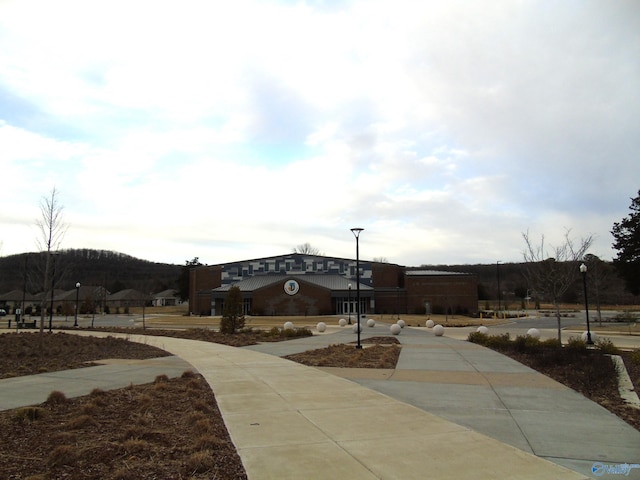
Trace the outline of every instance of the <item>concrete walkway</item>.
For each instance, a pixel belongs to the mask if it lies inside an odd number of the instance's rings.
[[[222,345],[173,338],[126,335],[129,339],[164,348],[198,370],[208,381],[215,394],[222,415],[250,479],[420,479],[427,478],[450,479],[543,478],[571,479],[590,478],[594,462],[640,464],[640,434],[601,408],[569,390],[490,350],[444,337],[435,337],[424,329],[407,329],[398,337],[404,347],[396,371],[326,370],[307,367],[279,358],[283,354],[355,340],[355,336],[344,329],[334,334],[239,349]],[[366,331],[363,337],[387,334],[389,328],[381,325]],[[5,379],[0,382],[0,404],[9,389]],[[60,380],[55,388],[66,393],[68,384]],[[628,478],[638,478],[639,469],[633,469]],[[541,457],[553,458],[555,464]],[[573,471],[556,463],[568,465]]]
[[[598,478],[598,465],[640,464],[640,433],[604,408],[565,386],[497,352],[468,342],[445,337],[435,337],[427,328],[405,328],[397,338],[403,344],[396,370],[322,368],[323,370],[348,379],[445,419],[586,475]],[[264,344],[245,348],[278,355],[286,355],[337,343],[353,342],[356,337],[349,329],[333,330],[334,334],[302,339],[276,344]],[[388,325],[378,324],[375,328],[363,330],[362,338],[388,334]],[[640,467],[631,470],[628,478],[640,478]]]

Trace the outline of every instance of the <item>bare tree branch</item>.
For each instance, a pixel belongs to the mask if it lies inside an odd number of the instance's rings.
[[[522,233],[526,248],[523,254],[526,265],[525,275],[530,286],[546,300],[553,304],[556,311],[558,334],[558,340],[561,341],[561,322],[560,305],[563,296],[576,280],[579,273],[578,262],[583,260],[593,241],[593,235],[581,239],[577,242],[570,237],[571,230],[566,230],[563,241],[560,245],[546,247],[544,235],[542,235],[539,244],[535,244],[531,238],[528,231]]]

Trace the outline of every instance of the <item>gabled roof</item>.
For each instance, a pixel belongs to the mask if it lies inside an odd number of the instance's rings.
[[[310,283],[331,290],[342,290],[347,291],[350,284],[354,292],[357,284],[354,280],[338,275],[330,275],[300,274],[298,275],[257,275],[233,284],[226,285],[213,289],[213,292],[227,292],[233,286],[239,287],[242,292],[250,292],[278,283],[283,282],[288,279],[293,278],[305,283]],[[373,288],[367,285],[360,283],[360,290],[373,290]]]
[[[168,289],[157,293],[152,296],[155,298],[167,298],[176,297],[177,295],[177,290],[175,289]]]
[[[145,300],[149,298],[149,295],[139,291],[132,289],[125,289],[108,296],[107,300],[111,301],[118,300]]]
[[[7,301],[17,302],[21,302],[24,296],[25,301],[32,301],[37,299],[36,296],[27,292],[24,294],[22,290],[12,290],[11,292],[0,294],[0,300]]]

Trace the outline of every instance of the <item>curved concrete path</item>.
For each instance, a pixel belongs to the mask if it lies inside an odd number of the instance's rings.
[[[427,478],[450,479],[542,478],[573,479],[588,478],[592,470],[583,471],[583,465],[572,465],[576,472],[530,453],[548,447],[550,455],[559,439],[544,442],[546,437],[565,429],[565,423],[542,423],[538,436],[534,433],[538,406],[516,409],[511,403],[525,406],[532,388],[544,391],[557,411],[556,422],[591,403],[568,395],[573,407],[560,401],[568,389],[538,385],[548,383],[530,372],[512,371],[513,365],[502,356],[483,348],[441,337],[416,329],[403,331],[399,338],[404,346],[396,371],[352,371],[350,380],[341,377],[347,371],[315,369],[282,359],[278,355],[354,340],[355,335],[342,330],[334,335],[322,335],[311,338],[243,348],[173,338],[126,335],[129,339],[163,348],[189,363],[206,378],[214,392],[222,415],[250,479],[420,479]],[[639,433],[633,436],[624,431],[623,446],[608,429],[599,441],[603,448],[618,451],[615,462],[637,462],[640,450]],[[519,425],[523,438],[498,440],[499,433],[483,432],[482,422],[491,428],[506,419],[506,425]],[[593,415],[610,417],[617,433],[625,429],[614,416],[596,409]],[[380,326],[366,332],[363,337],[384,334],[389,327]],[[590,438],[584,437],[571,447],[579,451]],[[531,433],[523,428],[527,416],[533,417]],[[462,398],[478,406],[481,410],[469,410]],[[591,430],[591,436],[602,435],[602,430]],[[507,378],[518,383],[513,391]],[[532,383],[522,385],[524,377],[532,379]],[[0,398],[5,390],[3,380],[0,384]],[[270,355],[255,350],[271,350]],[[57,389],[66,390],[62,383]]]

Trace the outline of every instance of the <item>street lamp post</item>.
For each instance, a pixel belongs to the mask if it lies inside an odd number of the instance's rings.
[[[498,310],[500,313],[501,309],[501,295],[500,278],[500,274],[499,267],[500,261],[497,261],[496,264],[497,283],[498,289]]]
[[[75,318],[74,327],[78,327],[78,316],[79,296],[79,290],[81,285],[78,281],[75,286],[76,286],[76,294],[75,313]]]
[[[583,262],[579,268],[582,274],[583,278],[583,282],[585,305],[586,318],[587,328],[587,344],[591,345],[594,343],[591,336],[590,327],[588,306],[587,289],[586,275],[587,271],[587,267]]]
[[[351,319],[351,289],[352,287],[350,283],[348,285],[348,324],[350,325],[352,324]]]
[[[357,342],[356,349],[362,349],[362,346],[360,342],[361,321],[360,306],[360,279],[359,256],[359,235],[365,229],[356,227],[351,229],[356,239],[356,278],[357,282],[356,289],[357,304],[356,308],[357,318]]]

